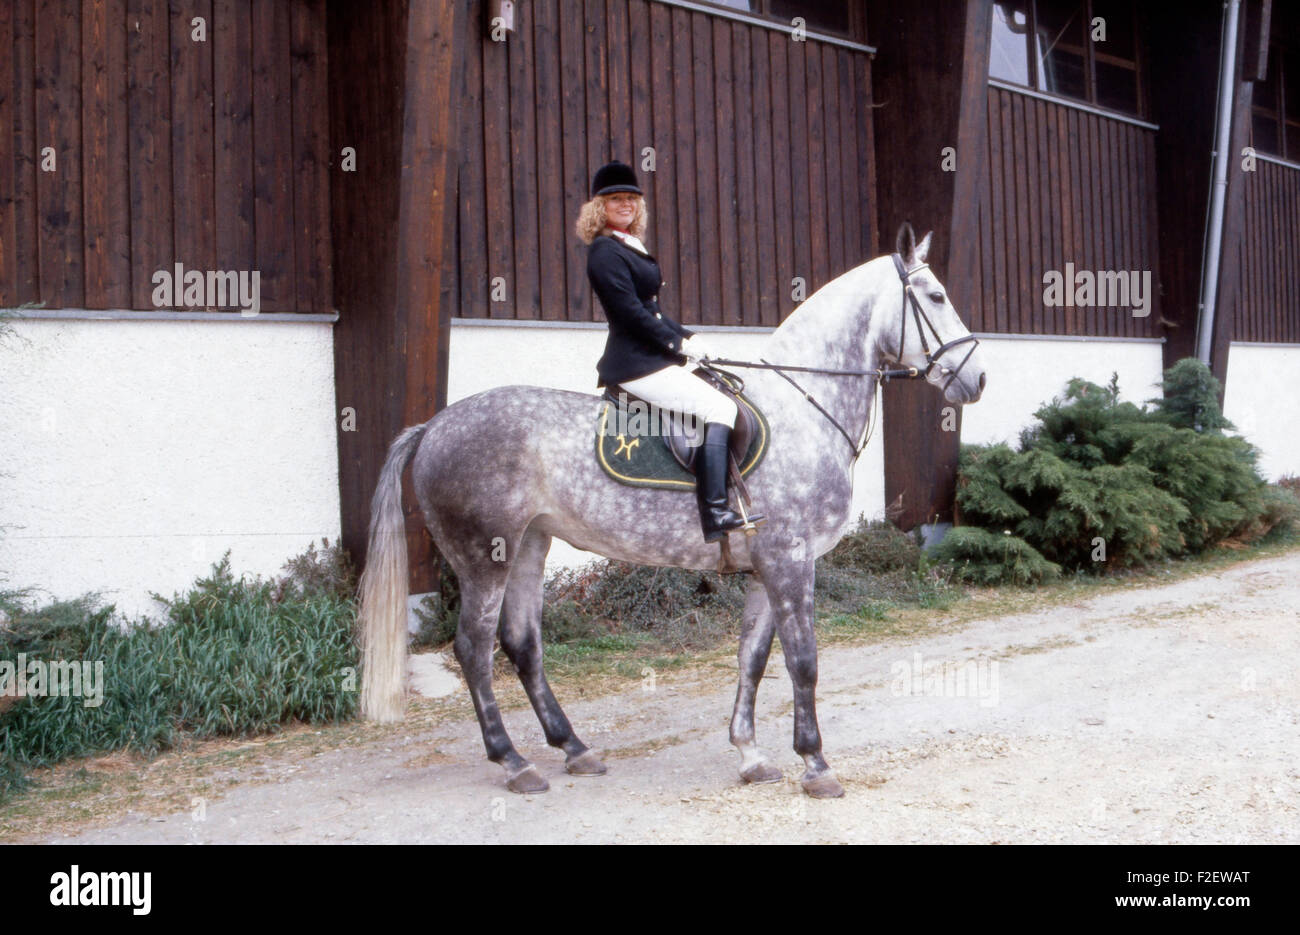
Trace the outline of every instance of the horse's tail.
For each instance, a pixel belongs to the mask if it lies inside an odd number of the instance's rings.
[[[372,499],[370,528],[365,568],[359,582],[360,604],[358,625],[361,650],[362,683],[360,704],[362,716],[375,721],[396,721],[402,718],[405,708],[405,674],[407,643],[408,560],[402,504],[402,475],[425,433],[427,425],[406,428],[391,445]]]

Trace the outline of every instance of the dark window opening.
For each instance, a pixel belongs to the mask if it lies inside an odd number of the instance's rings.
[[[994,7],[990,53],[989,76],[1102,107],[1139,116],[1144,112],[1142,71],[1137,14],[1131,5],[1115,0],[998,0]]]
[[[1300,50],[1273,46],[1270,50],[1266,80],[1255,85],[1252,98],[1251,146],[1259,152],[1278,156],[1289,161],[1300,162]]]
[[[861,41],[865,40],[865,30],[862,17],[858,13],[857,5],[845,0],[703,0],[707,3],[790,24],[797,17],[802,18],[809,31],[840,35]]]

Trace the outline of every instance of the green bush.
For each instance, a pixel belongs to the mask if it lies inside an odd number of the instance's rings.
[[[869,521],[862,519],[856,529],[845,535],[835,547],[822,558],[825,563],[837,568],[858,570],[865,573],[877,575],[899,570],[915,571],[920,561],[921,551],[915,537],[901,531],[890,522],[881,520]]]
[[[297,559],[289,575],[275,582],[233,578],[227,555],[189,590],[166,601],[166,625],[146,619],[124,624],[92,598],[37,607],[15,594],[5,595],[5,626],[0,628],[0,658],[16,663],[17,653],[26,653],[26,661],[102,663],[102,700],[97,706],[86,706],[87,697],[30,695],[11,703],[0,714],[0,797],[19,786],[25,769],[51,765],[65,758],[128,750],[150,755],[192,739],[260,734],[294,721],[329,722],[355,715],[357,655],[353,639],[354,607],[352,600],[322,587],[316,572],[299,577],[321,557]]]
[[[961,580],[984,586],[1004,584],[1025,585],[1035,584],[1060,576],[1060,566],[1048,561],[1035,549],[1022,539],[1005,532],[1001,535],[976,527],[956,527],[950,531],[933,551],[933,558],[952,567],[955,575]]]
[[[1184,360],[1164,373],[1167,395],[1150,410],[1119,401],[1117,378],[1106,388],[1078,379],[1070,380],[1064,395],[1036,411],[1037,423],[1021,433],[1018,451],[1006,445],[964,446],[961,454],[957,498],[960,523],[999,535],[1004,529],[1049,562],[1073,569],[1138,566],[1172,556],[1200,552],[1229,538],[1244,541],[1260,537],[1288,515],[1283,500],[1266,498],[1267,487],[1257,471],[1258,451],[1242,439],[1221,433],[1230,426],[1217,407],[1218,383],[1199,361]],[[974,564],[988,543],[958,539]],[[1002,580],[1014,580],[1020,572],[1008,568]],[[1098,562],[1099,544],[1106,562]],[[992,570],[980,573],[993,580]]]

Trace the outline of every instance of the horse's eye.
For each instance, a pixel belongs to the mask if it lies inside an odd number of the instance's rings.
[[[942,304],[946,298],[943,292],[936,291],[929,294],[929,298],[935,303]]]

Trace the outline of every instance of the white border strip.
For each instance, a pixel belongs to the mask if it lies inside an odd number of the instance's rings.
[[[136,321],[190,321],[312,323],[336,323],[339,319],[339,312],[323,313],[261,313],[246,317],[238,312],[107,310],[73,309],[7,308],[0,310],[0,315],[16,320],[26,319],[41,320],[113,320]]]
[[[1230,347],[1240,346],[1243,347],[1268,348],[1300,350],[1300,343],[1243,341],[1233,340],[1229,342]]]
[[[718,17],[789,34],[793,27],[788,23],[762,19],[722,6],[711,6],[684,0],[652,0],[662,5],[678,7]],[[875,47],[830,35],[804,30],[807,40],[831,44],[874,55],[877,51]]]
[[[987,80],[990,86],[1055,103],[1106,118],[1131,124],[1154,131],[1160,130],[1158,125],[1122,113],[1101,108],[1086,102],[1042,91],[989,76]]]

